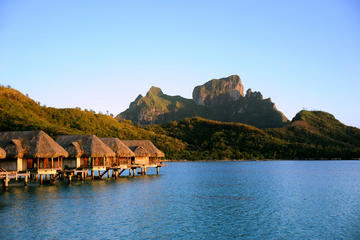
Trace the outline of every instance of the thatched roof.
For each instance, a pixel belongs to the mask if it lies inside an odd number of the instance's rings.
[[[140,146],[134,146],[129,148],[134,152],[136,158],[137,157],[150,157],[151,155],[147,150]]]
[[[101,140],[102,141],[115,152],[117,157],[132,157],[136,155],[129,149],[129,147],[124,144],[120,139],[116,138],[100,138]]]
[[[12,158],[42,158],[61,157],[59,156],[67,157],[68,155],[67,151],[58,144],[48,135],[44,132],[40,130],[41,131],[20,131],[4,132],[0,132],[0,147],[4,148],[6,152],[6,156]]]
[[[6,157],[6,153],[4,149],[0,148],[0,159],[2,159]]]
[[[165,157],[165,154],[161,151],[149,140],[122,140],[122,142],[126,145],[132,150],[134,151],[133,148],[141,146],[143,148],[149,153],[150,153],[149,157]]]
[[[113,151],[95,135],[63,135],[56,138],[57,143],[58,143],[68,151],[70,157],[114,157],[115,155],[114,151]]]

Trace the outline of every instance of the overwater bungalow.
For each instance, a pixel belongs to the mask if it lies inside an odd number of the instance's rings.
[[[139,166],[142,170],[142,174],[146,174],[147,169],[150,167],[155,167],[157,171],[157,175],[159,172],[159,167],[161,167],[165,157],[165,154],[161,151],[149,140],[122,140],[122,142],[126,145],[133,151],[135,155],[134,164]]]
[[[134,152],[131,151],[129,147],[124,144],[120,139],[116,138],[100,138],[103,142],[115,152],[116,156],[112,160],[111,165],[113,168],[126,169],[127,169],[131,168],[132,162],[132,158],[133,160],[135,156]]]
[[[136,156],[136,151],[139,155],[135,157],[135,163],[153,165],[159,164],[164,160],[165,156],[165,154],[160,150],[149,140],[122,140],[122,142],[130,148],[135,154]]]
[[[91,170],[93,176],[93,171],[104,171],[111,167],[112,158],[115,157],[115,153],[104,143],[95,135],[65,135],[56,137],[56,142],[59,144],[69,152],[69,157],[63,160],[63,167],[66,169],[84,169]]]
[[[45,132],[41,131],[22,131],[0,132],[0,147],[4,149],[6,153],[6,157],[0,161],[0,167],[8,171],[13,171],[17,172],[30,171],[36,175],[41,174],[53,176],[62,170],[62,158],[68,156],[67,151],[58,144],[48,135]]]

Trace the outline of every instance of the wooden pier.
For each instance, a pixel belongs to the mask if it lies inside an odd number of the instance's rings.
[[[9,186],[9,183],[11,179],[15,179],[17,181],[23,178],[24,184],[25,187],[27,185],[30,178],[30,172],[27,171],[25,172],[9,171],[9,172],[4,169],[1,168],[0,171],[0,179],[2,182],[4,191],[7,191]]]
[[[143,176],[147,175],[148,169],[151,168],[156,168],[156,175],[159,175],[159,168],[166,166],[168,165],[160,164],[144,165],[134,164],[125,168],[109,168],[105,170],[97,170],[98,174],[95,177],[95,171],[88,169],[77,169],[59,170],[56,172],[47,172],[45,175],[45,172],[40,172],[42,173],[28,171],[24,172],[11,171],[7,171],[3,169],[0,169],[0,180],[2,184],[4,192],[8,190],[11,180],[16,181],[22,181],[26,187],[30,183],[38,183],[39,185],[48,184],[54,184],[58,181],[62,182],[66,182],[71,185],[73,181],[82,181],[80,182],[89,181],[102,179],[105,177],[108,179],[116,179],[120,178],[122,173],[128,171],[128,177]]]

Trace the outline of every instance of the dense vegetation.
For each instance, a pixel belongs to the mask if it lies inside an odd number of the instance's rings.
[[[330,122],[328,118],[330,114],[322,112],[313,112],[301,111],[290,125],[282,128],[261,130],[248,125],[237,123],[225,123],[198,118],[193,118],[185,119],[179,122],[173,122],[160,126],[158,125],[148,126],[149,130],[177,138],[188,144],[184,152],[187,159],[351,159],[360,157],[360,129],[345,126],[333,118],[333,122]],[[325,132],[316,129],[318,125],[310,125],[316,122],[309,121],[302,125],[296,125],[297,117],[304,115],[319,115],[319,120],[326,116],[327,127],[323,127]]]
[[[338,158],[345,159],[360,158],[360,129],[343,125],[330,114],[318,111],[313,112],[305,111],[299,112],[289,124],[281,128],[261,129],[248,125],[239,123],[227,123],[204,119],[199,117],[189,118],[160,125],[150,125],[145,128],[133,125],[130,121],[118,121],[111,116],[96,113],[88,110],[74,109],[59,109],[42,106],[14,89],[4,87],[0,87],[0,131],[42,129],[52,136],[63,134],[93,134],[103,137],[118,137],[122,139],[150,139],[166,154],[168,159],[187,159],[191,160],[204,159],[334,159]]]

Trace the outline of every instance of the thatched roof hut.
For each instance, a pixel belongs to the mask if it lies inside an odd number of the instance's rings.
[[[4,149],[0,148],[0,159],[2,159],[6,157],[6,153]]]
[[[120,139],[116,138],[100,138],[101,140],[102,141],[115,152],[117,157],[133,157],[135,156],[134,152],[131,151],[128,146],[125,145]]]
[[[69,157],[114,157],[115,155],[114,151],[111,149],[96,136],[94,135],[64,135],[56,137],[56,142],[66,149],[69,153]]]
[[[150,157],[151,155],[147,150],[140,146],[134,146],[129,148],[134,152],[136,158],[137,157]]]
[[[165,154],[161,151],[149,140],[122,140],[122,142],[130,148],[133,152],[137,150],[136,149],[137,147],[141,147],[148,152],[150,157],[165,157]],[[141,151],[143,151],[142,149]],[[140,149],[139,150],[140,152]]]
[[[44,132],[40,130],[41,131],[18,131],[4,132],[0,132],[0,145],[6,152],[6,156],[12,158],[46,158],[67,157],[68,153],[65,149],[58,144],[48,135]]]

